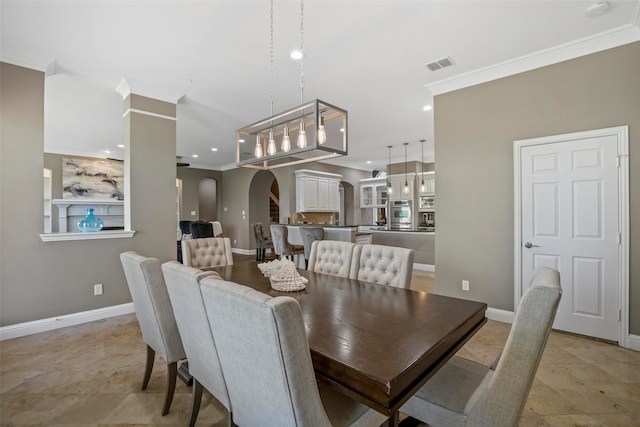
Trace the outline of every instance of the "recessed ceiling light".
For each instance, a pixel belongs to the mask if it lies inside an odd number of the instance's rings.
[[[118,144],[119,149],[120,148],[124,148],[126,146],[123,144]]]
[[[430,105],[426,105],[423,107],[423,111],[431,111],[433,107]]]
[[[295,60],[299,60],[302,59],[303,55],[303,53],[299,50],[296,49],[296,50],[291,51],[290,56],[291,58]]]
[[[216,148],[211,148],[211,151],[217,152],[219,150]]]
[[[194,158],[198,158],[198,155],[197,154],[193,154],[192,157]]]
[[[107,154],[111,154],[111,151],[109,150],[103,150],[103,152]]]
[[[243,139],[239,139],[240,144],[241,143],[244,143],[246,141]]]
[[[366,161],[366,164],[370,164],[373,162],[371,161]]]

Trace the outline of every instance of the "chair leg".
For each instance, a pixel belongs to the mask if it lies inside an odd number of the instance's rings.
[[[177,374],[177,361],[167,364],[167,386],[164,405],[162,411],[162,415],[165,416],[169,411],[172,401],[175,389]]]
[[[308,269],[308,259],[305,258],[305,270]]]
[[[195,424],[198,416],[201,403],[202,395],[203,391],[203,387],[195,378],[194,380],[192,395],[192,403],[191,412],[188,424],[189,427],[193,427]]]
[[[141,389],[144,390],[147,388],[150,378],[154,363],[155,355],[155,351],[147,344],[146,361],[145,370],[142,384]]]
[[[258,248],[256,248],[256,261],[260,261],[260,249]]]

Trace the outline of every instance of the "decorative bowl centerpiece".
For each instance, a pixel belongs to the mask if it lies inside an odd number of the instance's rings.
[[[274,260],[269,262],[258,264],[258,267],[263,274],[270,279],[271,286],[274,290],[286,292],[298,291],[306,288],[305,284],[309,281],[304,277],[300,276],[294,263],[290,260],[286,258],[279,260]]]

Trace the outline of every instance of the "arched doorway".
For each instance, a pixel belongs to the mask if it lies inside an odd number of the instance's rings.
[[[262,223],[267,229],[270,224],[279,222],[279,188],[278,183],[274,175],[271,171],[263,170],[265,171],[258,171],[253,177],[249,189],[249,223]],[[253,243],[252,233],[250,240]]]

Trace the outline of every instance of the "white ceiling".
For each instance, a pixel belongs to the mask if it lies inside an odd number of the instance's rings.
[[[269,1],[11,1],[1,0],[2,61],[41,69],[55,60],[54,73],[45,79],[45,152],[123,158],[122,150],[116,146],[123,141],[122,97],[115,90],[125,80],[134,93],[177,101],[177,154],[194,167],[223,170],[235,164],[235,130],[270,115],[269,28]],[[433,113],[421,110],[436,94],[640,39],[640,1],[609,1],[609,11],[594,17],[584,13],[594,1],[554,1],[532,0],[476,1],[437,0],[425,1],[345,1],[305,0],[304,5],[304,101],[317,98],[349,110],[349,155],[330,162],[365,170],[384,169],[388,157],[387,145],[393,145],[391,162],[404,161],[403,142],[409,142],[409,160],[420,160],[420,139],[425,139],[425,161],[433,160]],[[274,5],[274,113],[300,104],[300,63],[289,58],[289,52],[300,45],[300,2],[277,0]],[[449,56],[456,65],[433,73],[424,64]]]

